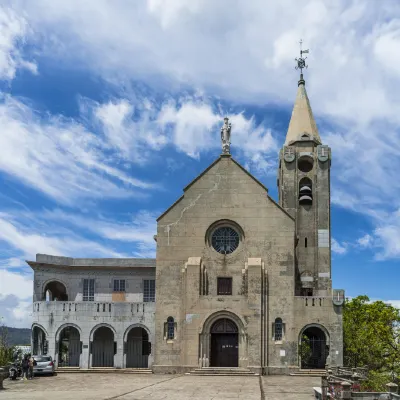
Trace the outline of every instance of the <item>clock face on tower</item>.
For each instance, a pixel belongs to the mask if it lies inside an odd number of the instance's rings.
[[[212,246],[215,250],[221,254],[230,254],[238,248],[240,239],[237,231],[230,227],[218,227],[213,233],[211,238],[211,242]]]

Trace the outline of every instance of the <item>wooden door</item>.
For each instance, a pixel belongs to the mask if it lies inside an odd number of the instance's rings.
[[[238,367],[238,334],[212,334],[211,341],[211,366],[216,367]]]

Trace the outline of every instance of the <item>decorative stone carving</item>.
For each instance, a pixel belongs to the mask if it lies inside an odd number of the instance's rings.
[[[332,298],[333,304],[337,306],[339,306],[343,305],[344,301],[344,290],[340,289],[333,289]]]
[[[289,163],[294,161],[295,159],[295,150],[293,147],[289,146],[285,146],[284,149],[284,160]]]
[[[329,158],[329,146],[325,145],[318,145],[317,148],[317,156],[319,161],[322,162],[326,162]]]
[[[222,152],[224,154],[230,154],[230,143],[231,127],[231,123],[227,122],[229,121],[228,117],[224,117],[224,124],[221,129]]]

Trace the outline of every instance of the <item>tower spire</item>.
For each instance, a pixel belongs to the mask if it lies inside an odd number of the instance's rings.
[[[321,141],[315,121],[305,87],[305,81],[303,75],[303,69],[308,68],[306,61],[307,57],[303,57],[303,54],[308,54],[310,50],[302,50],[302,40],[300,40],[300,57],[295,59],[297,63],[295,68],[296,70],[300,69],[300,79],[298,82],[298,89],[286,137],[285,145],[288,145],[289,143],[300,139],[303,134],[307,134],[312,140],[312,138],[321,143]]]

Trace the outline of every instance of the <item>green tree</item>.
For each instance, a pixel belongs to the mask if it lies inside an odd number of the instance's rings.
[[[8,334],[8,329],[2,324],[0,324],[0,366],[5,366],[10,362],[12,361],[14,351],[14,347],[9,345]]]
[[[299,357],[300,355],[302,365],[305,365],[308,361],[312,353],[310,342],[310,340],[307,335],[303,335],[301,341],[299,345]]]
[[[350,300],[346,299],[343,316],[344,342],[344,361],[346,366],[351,367],[366,367],[373,372],[371,376],[375,374],[383,374],[389,380],[397,381],[400,371],[400,310],[392,306],[381,301],[370,302],[368,296],[359,296]]]

